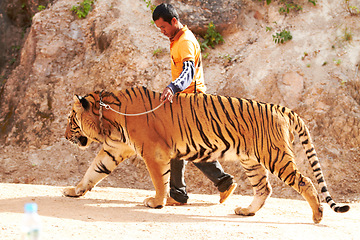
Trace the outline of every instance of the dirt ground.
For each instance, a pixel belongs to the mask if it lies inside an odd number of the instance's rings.
[[[97,187],[83,197],[78,199],[63,197],[61,193],[63,187],[58,187],[41,185],[11,184],[1,183],[0,188],[0,221],[1,239],[9,240],[20,239],[20,225],[23,213],[23,205],[28,202],[34,202],[38,204],[43,226],[42,239],[185,239],[358,239],[358,227],[360,223],[360,203],[352,203],[350,212],[342,214],[334,212],[324,203],[324,218],[320,224],[313,224],[311,210],[306,201],[270,198],[264,207],[254,217],[243,217],[235,215],[233,210],[238,206],[245,206],[251,202],[252,197],[235,195],[223,204],[218,204],[219,195],[190,194],[190,201],[188,205],[158,209],[152,209],[145,207],[142,203],[144,198],[154,195],[154,191],[120,188],[105,188]]]

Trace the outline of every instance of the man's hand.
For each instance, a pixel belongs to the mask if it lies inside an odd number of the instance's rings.
[[[163,92],[161,96],[160,101],[164,101],[164,99],[166,103],[168,101],[172,103],[172,100],[174,95],[171,89],[167,87],[166,87]]]

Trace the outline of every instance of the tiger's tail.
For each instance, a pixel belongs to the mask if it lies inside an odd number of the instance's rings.
[[[310,133],[304,122],[296,113],[292,112],[293,118],[293,123],[295,127],[295,131],[298,133],[301,143],[306,151],[306,155],[311,166],[315,177],[319,186],[321,190],[321,193],[325,200],[332,209],[336,212],[341,212],[339,213],[347,212],[350,208],[348,205],[340,206],[333,200],[328,190],[323,173],[321,169],[320,163],[318,158],[311,138]]]

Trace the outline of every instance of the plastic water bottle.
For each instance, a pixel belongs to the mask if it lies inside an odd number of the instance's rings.
[[[37,212],[38,208],[37,204],[35,203],[26,203],[24,207],[24,211],[25,211],[23,219],[22,228],[21,226],[22,234],[22,240],[38,240],[40,239],[41,225],[41,221],[40,217]]]

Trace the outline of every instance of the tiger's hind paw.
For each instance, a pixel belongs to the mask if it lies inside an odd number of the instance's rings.
[[[248,208],[243,208],[239,207],[234,210],[237,215],[248,216],[254,216],[255,214],[254,212],[250,212]]]
[[[323,217],[323,208],[324,207],[320,206],[317,211],[313,212],[313,222],[316,224],[320,223]]]
[[[144,205],[151,208],[155,208],[158,209],[163,208],[164,204],[165,206],[165,202],[164,200],[160,201],[155,198],[151,197],[147,198],[143,201]]]
[[[67,187],[69,188],[65,188],[63,191],[63,195],[67,197],[74,197],[76,198],[84,195],[85,193],[85,191],[81,191],[78,193],[76,192],[76,188],[74,187]]]

